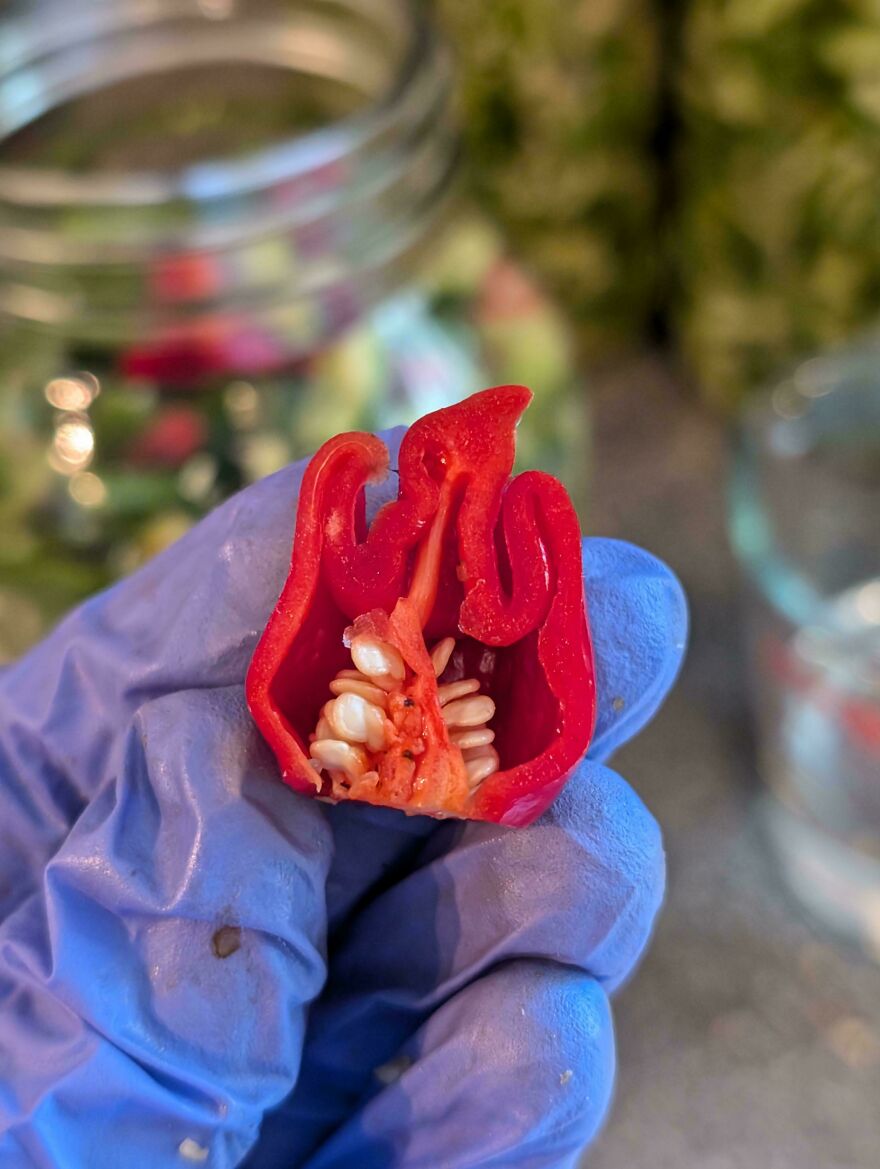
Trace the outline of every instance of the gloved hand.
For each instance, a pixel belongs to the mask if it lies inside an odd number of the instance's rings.
[[[260,1169],[555,1167],[571,1165],[603,1119],[612,1087],[614,1059],[608,994],[628,975],[644,946],[662,896],[664,865],[658,828],[632,790],[599,762],[650,719],[675,676],[684,648],[686,616],[680,589],[666,568],[636,548],[604,539],[585,542],[585,572],[598,665],[599,721],[589,757],[547,815],[525,831],[427,820],[364,806],[327,807],[285,789],[245,709],[242,684],[248,661],[286,574],[302,465],[263,481],[233,499],[130,579],[84,605],[26,657],[0,675],[0,1169],[135,1169],[195,1165]]]

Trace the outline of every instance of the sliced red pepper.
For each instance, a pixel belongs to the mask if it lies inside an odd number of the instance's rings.
[[[388,451],[377,437],[363,433],[342,434],[325,443],[307,466],[300,493],[291,571],[251,661],[246,693],[253,717],[277,757],[285,782],[300,792],[333,800],[355,799],[424,814],[486,820],[516,826],[530,823],[550,804],[587,748],[595,719],[595,680],[583,585],[579,523],[563,485],[547,474],[530,470],[511,479],[517,423],[532,398],[525,387],[507,386],[480,392],[460,404],[426,415],[411,427],[399,448],[399,494],[366,525],[365,486],[387,477]],[[430,652],[449,637],[455,646],[438,680]],[[353,670],[353,654],[363,661],[395,662],[396,674]],[[495,734],[491,747],[463,745],[488,731]],[[359,692],[342,711],[333,693]],[[488,723],[473,722],[479,711],[495,706]],[[365,742],[361,716],[367,716],[373,742]],[[448,699],[464,688],[471,690],[455,705]],[[378,646],[380,658],[363,656]]]

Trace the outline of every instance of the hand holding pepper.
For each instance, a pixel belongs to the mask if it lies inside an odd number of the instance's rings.
[[[235,497],[135,576],[82,607],[27,657],[0,675],[0,979],[4,993],[0,1168],[89,1169],[188,1166],[278,1168],[569,1166],[605,1116],[613,1078],[613,1043],[607,995],[628,975],[643,947],[662,895],[663,856],[657,827],[631,789],[599,762],[651,718],[676,673],[686,633],[682,593],[666,569],[637,549],[611,541],[586,541],[584,559],[600,701],[590,755],[549,810],[528,829],[430,819],[351,804],[330,808],[290,793],[244,707],[243,676],[286,573],[302,467],[295,466]]]

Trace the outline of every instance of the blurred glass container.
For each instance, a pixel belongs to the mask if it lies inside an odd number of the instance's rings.
[[[880,957],[880,340],[805,362],[767,397],[759,400],[745,416],[732,487],[732,538],[751,585],[749,612],[754,704],[760,765],[769,793],[765,800],[767,822],[790,886],[821,919]]]
[[[165,546],[224,496],[309,451],[334,432],[406,422],[488,385],[516,381],[531,385],[537,396],[521,438],[520,463],[559,473],[582,505],[587,463],[587,411],[574,373],[568,331],[557,311],[509,255],[495,228],[458,200],[455,181],[459,142],[450,109],[451,62],[415,0],[113,0],[13,5],[0,22],[0,657],[20,652],[63,609]]]

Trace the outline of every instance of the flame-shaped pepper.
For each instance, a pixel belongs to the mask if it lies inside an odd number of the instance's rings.
[[[399,448],[399,495],[366,524],[364,487],[388,475],[388,453],[382,441],[367,433],[342,434],[326,442],[307,467],[301,488],[290,574],[255,652],[246,681],[250,712],[279,761],[284,781],[298,791],[332,800],[355,799],[424,814],[486,820],[517,826],[529,823],[551,803],[588,746],[595,718],[595,682],[582,576],[580,531],[575,511],[561,483],[545,473],[530,470],[511,479],[517,424],[532,397],[525,387],[504,386],[479,393],[457,405],[426,415],[411,427]]]

